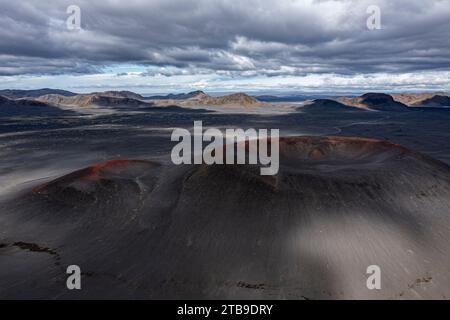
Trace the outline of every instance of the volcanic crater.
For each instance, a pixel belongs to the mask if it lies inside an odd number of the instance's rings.
[[[311,136],[307,137],[285,137],[280,139],[280,170],[276,176],[260,176],[259,165],[179,165],[140,160],[114,160],[83,169],[34,188],[30,193],[10,203],[3,209],[17,217],[17,227],[9,227],[5,236],[14,240],[48,244],[53,248],[59,248],[62,263],[76,263],[97,274],[113,274],[117,277],[84,280],[94,290],[82,290],[77,297],[228,298],[374,298],[419,297],[432,298],[450,294],[449,270],[450,258],[450,169],[446,164],[390,142],[363,138]],[[382,291],[371,291],[366,288],[366,267],[377,264],[389,280],[384,282]],[[434,280],[408,290],[408,284],[426,275]],[[43,278],[40,285],[51,291],[63,290]],[[250,289],[240,283],[264,284],[258,290]],[[124,281],[118,284],[112,280],[118,277]]]

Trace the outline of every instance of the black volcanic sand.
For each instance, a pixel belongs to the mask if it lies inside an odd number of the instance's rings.
[[[287,137],[280,141],[280,170],[277,176],[260,176],[257,165],[174,165],[158,160],[114,160],[100,163],[24,189],[1,205],[0,298],[274,298],[278,299],[423,298],[443,299],[450,297],[450,169],[447,164],[393,143],[371,139],[331,137]],[[81,291],[65,290],[65,266],[78,264],[83,272]],[[381,267],[383,289],[370,291],[366,286],[366,267],[374,264]]]

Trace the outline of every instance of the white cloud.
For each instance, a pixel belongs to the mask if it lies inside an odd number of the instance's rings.
[[[3,1],[0,13],[0,66],[1,86],[11,85],[52,84],[67,87],[84,85],[80,80],[88,80],[84,86],[122,86],[142,88],[151,84],[158,88],[167,86],[168,81],[178,87],[199,83],[207,86],[231,85],[271,87],[275,84],[304,87],[340,87],[344,85],[365,87],[367,82],[377,87],[400,86],[448,85],[442,81],[450,68],[450,43],[448,39],[450,28],[450,0],[397,0],[302,0],[259,0],[237,1],[211,0],[96,1],[80,0],[76,2],[82,9],[82,32],[72,32],[65,29],[66,8],[72,0],[54,0],[42,1],[25,0],[15,3]],[[373,32],[366,29],[367,5],[380,5],[382,16],[382,29]],[[89,82],[91,76],[104,83]],[[117,71],[111,73],[112,65]],[[139,66],[130,70],[130,65]],[[407,80],[414,84],[403,83]]]

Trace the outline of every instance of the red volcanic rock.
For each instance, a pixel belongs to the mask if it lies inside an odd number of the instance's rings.
[[[124,168],[124,166],[130,163],[130,160],[111,160],[106,162],[82,169],[69,174],[38,187],[34,188],[33,191],[38,193],[43,192],[55,185],[68,184],[72,183],[76,180],[80,180],[97,181],[102,179],[102,173],[105,169],[117,167],[121,167]]]
[[[150,175],[153,173],[152,169],[159,166],[157,163],[141,160],[130,160],[122,159],[118,160],[112,160],[94,165],[71,173],[32,189],[35,195],[47,195],[63,202],[74,203],[79,199],[95,198],[101,194],[107,195],[110,192],[117,192],[122,188],[133,188],[139,192],[139,179]]]
[[[331,160],[351,160],[356,158],[380,155],[386,152],[396,153],[409,152],[406,148],[386,141],[359,137],[321,136],[313,137],[284,137],[280,138],[280,153],[288,157],[297,157],[300,159],[307,159],[311,157],[316,160],[327,158]]]
[[[319,148],[315,148],[309,153],[309,157],[312,159],[317,160],[323,159],[325,155],[323,151]]]
[[[112,170],[118,173],[125,170],[129,167],[130,160],[111,160],[106,162],[95,165],[91,167],[87,168],[85,173],[81,174],[81,177],[85,179],[90,180],[96,181],[103,178],[101,176],[107,176],[110,171]]]

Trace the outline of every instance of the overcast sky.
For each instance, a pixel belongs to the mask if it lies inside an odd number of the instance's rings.
[[[0,88],[31,88],[52,87],[81,92],[115,89],[122,89],[145,93],[179,92],[200,89],[208,91],[315,92],[333,92],[427,90],[450,90],[450,0],[393,0],[389,1],[317,0],[177,0],[101,0],[24,0],[18,1],[0,0]],[[78,5],[81,10],[81,30],[69,30],[65,22],[69,16],[66,11],[69,5]],[[381,29],[369,30],[366,21],[372,15],[365,10],[371,5],[378,5],[381,13]]]

